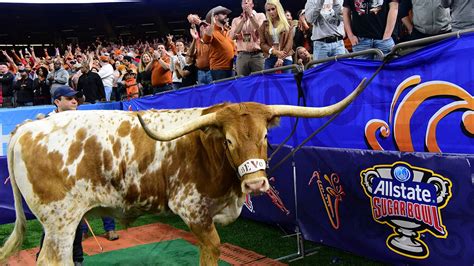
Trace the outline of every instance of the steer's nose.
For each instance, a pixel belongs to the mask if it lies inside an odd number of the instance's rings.
[[[242,192],[248,194],[259,194],[264,193],[269,189],[269,185],[268,180],[266,177],[257,177],[259,178],[254,178],[250,180],[247,180],[242,183]]]

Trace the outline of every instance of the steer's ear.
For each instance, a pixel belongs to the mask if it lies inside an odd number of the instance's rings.
[[[280,117],[278,116],[274,116],[272,117],[268,120],[268,124],[267,128],[271,128],[274,127],[279,126],[280,122]]]

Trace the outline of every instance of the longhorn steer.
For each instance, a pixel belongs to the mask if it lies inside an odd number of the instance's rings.
[[[271,106],[257,103],[221,104],[206,108],[138,112],[138,118],[136,112],[113,111],[89,111],[63,112],[45,119],[22,124],[12,135],[8,148],[8,163],[17,216],[13,232],[0,250],[0,261],[4,260],[12,253],[21,247],[26,223],[21,200],[22,196],[45,229],[44,244],[38,259],[38,265],[72,265],[72,247],[75,230],[82,217],[89,211],[97,207],[121,209],[123,213],[137,210],[155,212],[169,208],[181,217],[199,240],[201,265],[216,265],[219,257],[220,239],[213,223],[228,224],[236,219],[240,214],[246,193],[262,193],[268,190],[269,186],[265,171],[267,156],[267,129],[277,123],[280,116],[319,117],[330,115],[340,110],[350,103],[362,89],[364,80],[356,90],[340,102],[331,106],[319,108],[311,108],[277,105]]]

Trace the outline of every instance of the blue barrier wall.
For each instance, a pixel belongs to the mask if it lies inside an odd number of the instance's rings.
[[[9,133],[14,130],[17,125],[28,119],[36,119],[37,114],[48,114],[54,110],[56,106],[50,105],[46,105],[44,106],[20,107],[12,109],[10,108],[0,108],[0,156],[5,156],[6,154],[9,137]],[[110,102],[112,103],[107,103],[87,104],[79,106],[78,110],[92,110],[97,109],[110,110],[114,110],[121,109],[121,102]]]

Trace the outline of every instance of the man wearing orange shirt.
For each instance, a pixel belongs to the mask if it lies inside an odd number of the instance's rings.
[[[211,24],[203,39],[204,43],[208,43],[210,47],[209,57],[211,73],[213,81],[234,76],[233,75],[234,42],[228,35],[228,30],[224,27],[228,20],[228,15],[231,11],[225,7],[217,6],[209,11],[206,17],[206,21]]]
[[[190,56],[195,58],[196,62],[197,72],[197,83],[200,85],[205,84],[209,84],[212,82],[212,78],[210,70],[209,55],[209,44],[204,43],[202,38],[208,30],[209,26],[206,22],[201,20],[198,15],[192,14],[188,14],[188,20],[191,25],[190,33],[193,38],[193,41],[188,51]]]
[[[146,67],[145,71],[151,71],[152,75],[151,76],[151,84],[154,94],[167,91],[172,90],[172,74],[170,70],[170,57],[167,55],[165,46],[163,44],[159,44],[157,48],[159,48],[153,54],[153,59]]]

